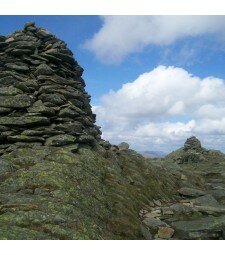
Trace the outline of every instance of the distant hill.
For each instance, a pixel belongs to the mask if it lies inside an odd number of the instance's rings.
[[[164,158],[167,154],[165,152],[161,151],[140,151],[139,153],[143,155],[144,157],[149,158]]]

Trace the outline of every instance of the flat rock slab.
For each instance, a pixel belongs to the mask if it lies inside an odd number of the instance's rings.
[[[223,189],[213,189],[215,190],[211,190],[207,193],[210,193],[214,198],[219,200],[220,199],[224,199],[225,197],[225,190]]]
[[[30,106],[31,104],[31,97],[25,94],[21,95],[11,96],[0,96],[0,107],[11,108],[15,109],[26,108]]]
[[[28,126],[34,125],[32,126],[44,125],[48,125],[50,123],[48,118],[39,116],[23,116],[19,117],[0,117],[0,125],[13,126],[25,126],[30,125]]]
[[[209,216],[209,217],[202,218],[198,220],[188,221],[179,221],[172,223],[172,226],[175,231],[175,238],[180,239],[193,239],[191,240],[198,239],[218,239],[222,237],[225,226],[225,215],[218,217]]]
[[[75,142],[76,138],[77,137],[73,137],[75,136],[64,134],[66,135],[59,135],[53,136],[47,139],[46,144],[44,145],[51,146],[62,146],[70,144],[73,144]]]
[[[191,197],[197,197],[202,196],[206,194],[204,191],[198,189],[192,188],[183,187],[183,189],[182,187],[179,191],[178,189],[179,194],[184,196]]]
[[[219,206],[219,205],[218,201],[210,194],[206,194],[208,195],[201,196],[190,201],[195,205],[206,206]]]

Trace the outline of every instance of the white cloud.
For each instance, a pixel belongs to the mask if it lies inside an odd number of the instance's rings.
[[[168,45],[174,43],[176,40],[190,36],[196,36],[206,34],[219,34],[224,33],[225,23],[225,16],[168,16],[102,16],[103,25],[99,31],[90,39],[85,43],[85,47],[96,54],[97,58],[106,63],[119,62],[123,60],[128,54],[141,51],[145,47],[152,44],[155,45]]]
[[[134,81],[123,85],[118,91],[111,91],[102,98],[101,105],[92,108],[97,115],[97,121],[102,127],[104,138],[116,143],[123,141],[127,141],[136,148],[141,148],[148,149],[149,146],[162,147],[168,151],[177,144],[182,144],[188,136],[195,135],[207,140],[207,145],[210,137],[212,142],[218,135],[225,135],[225,118],[223,118],[225,111],[225,84],[224,80],[213,77],[207,77],[203,79],[192,75],[183,69],[171,66],[167,67],[163,66],[160,66],[148,72],[141,75]]]

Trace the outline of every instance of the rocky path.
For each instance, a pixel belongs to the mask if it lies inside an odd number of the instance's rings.
[[[161,201],[154,201],[149,207],[141,210],[139,215],[142,222],[142,231],[145,238],[150,239],[225,239],[225,173],[222,160],[218,160],[215,162],[211,160],[207,163],[198,166],[197,170],[193,174],[193,169],[197,167],[193,165],[187,165],[182,166],[181,181],[181,186],[177,191],[180,198],[177,202],[168,201],[166,204]],[[199,178],[201,181],[201,185],[197,185],[193,182]],[[192,179],[189,179],[190,170],[192,175]]]

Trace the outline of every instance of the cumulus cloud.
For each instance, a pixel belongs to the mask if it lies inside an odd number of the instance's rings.
[[[189,73],[184,69],[171,66],[159,66],[154,69],[141,75],[134,81],[123,85],[118,91],[111,91],[102,97],[101,104],[92,108],[97,115],[97,121],[102,127],[104,138],[116,143],[123,141],[128,141],[135,147],[143,148],[147,149],[148,146],[156,146],[154,147],[164,146],[164,149],[169,151],[172,147],[183,142],[189,135],[196,135],[202,137],[214,139],[219,135],[225,135],[225,118],[223,118],[225,111],[225,84],[224,80],[214,77],[207,77],[202,79]]]
[[[123,60],[128,54],[141,51],[148,45],[169,45],[175,42],[176,40],[190,36],[192,37],[207,34],[219,34],[224,33],[225,16],[103,16],[101,17],[103,24],[100,30],[90,39],[85,43],[84,47],[95,53],[98,59],[106,63],[119,62]]]

